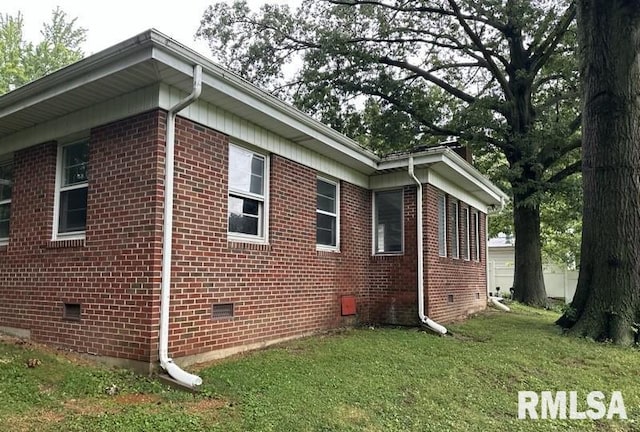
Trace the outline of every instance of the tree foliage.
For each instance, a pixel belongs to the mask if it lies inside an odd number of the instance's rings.
[[[580,169],[579,109],[579,87],[575,61],[575,4],[569,0],[489,0],[481,2],[470,0],[328,0],[306,1],[294,12],[286,6],[266,5],[254,14],[244,1],[214,4],[205,11],[198,34],[209,41],[215,59],[258,85],[294,102],[298,107],[381,154],[393,150],[436,144],[447,137],[472,145],[483,159],[497,161],[488,172],[512,193],[516,242],[515,298],[538,306],[546,303],[541,260],[540,205],[561,189],[562,182]],[[285,70],[299,63],[297,72],[288,75]]]
[[[50,73],[73,62],[80,60],[84,56],[80,46],[86,39],[86,29],[77,26],[76,19],[69,19],[66,13],[58,7],[52,13],[50,22],[44,23],[41,31],[42,39],[39,43],[25,41],[23,33],[24,18],[20,12],[15,17],[8,14],[0,15],[0,94]]]

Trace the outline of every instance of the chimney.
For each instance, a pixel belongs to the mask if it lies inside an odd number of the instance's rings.
[[[473,157],[472,152],[469,146],[461,144],[456,141],[451,141],[443,143],[457,154],[467,161],[468,163],[473,164]]]

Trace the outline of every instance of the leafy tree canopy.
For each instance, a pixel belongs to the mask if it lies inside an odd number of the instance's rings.
[[[215,59],[257,85],[264,87],[379,153],[437,143],[452,138],[473,146],[487,173],[512,194],[516,243],[516,262],[515,281],[516,297],[532,305],[546,302],[541,266],[540,205],[561,196],[565,179],[580,170],[580,144],[579,85],[576,64],[575,4],[569,0],[425,0],[421,1],[379,0],[306,0],[295,12],[286,6],[266,5],[252,13],[245,1],[218,3],[206,9],[197,35],[208,40]],[[284,72],[294,65],[300,65],[294,74]]]
[[[41,32],[42,40],[36,44],[24,40],[23,30],[24,18],[20,12],[15,17],[8,14],[0,15],[0,94],[50,73],[58,69],[81,59],[84,55],[80,47],[86,39],[86,29],[77,26],[76,19],[70,19],[59,7],[52,11],[51,21],[43,24]]]

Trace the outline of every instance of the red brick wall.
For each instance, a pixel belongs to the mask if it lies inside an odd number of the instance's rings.
[[[419,322],[417,312],[417,266],[416,233],[416,188],[412,186],[403,187],[404,209],[404,253],[399,255],[375,255],[371,257],[370,272],[368,283],[371,306],[371,314],[368,319],[374,323],[381,323],[399,325],[413,325]]]
[[[153,355],[157,336],[156,327],[160,261],[161,192],[158,161],[162,142],[159,127],[164,114],[152,112],[92,130],[90,137],[89,185],[86,242],[52,242],[57,143],[47,143],[34,146],[18,152],[14,155],[14,181],[10,243],[0,251],[0,326],[30,329],[33,340],[61,346],[77,351],[149,362]],[[82,318],[80,322],[63,319],[64,302],[81,304]]]
[[[176,126],[175,208],[170,334],[170,354],[176,358],[298,335],[356,322],[356,317],[341,317],[340,297],[351,294],[357,298],[358,321],[403,324],[417,324],[416,253],[416,187],[404,187],[404,254],[396,256],[371,256],[371,191],[340,181],[341,219],[341,247],[338,253],[316,251],[316,171],[276,155],[270,155],[269,245],[230,242],[227,237],[228,136],[179,117]],[[10,245],[0,248],[0,326],[30,328],[33,339],[80,351],[147,362],[157,362],[157,349],[161,262],[165,112],[153,111],[94,129],[90,136],[89,187],[86,243],[51,242],[57,143],[44,143],[16,153]],[[437,190],[430,186],[424,188],[425,245],[425,271],[428,312],[434,319],[448,321],[482,308],[486,303],[484,246],[480,263],[437,257]],[[62,319],[64,302],[82,304],[82,321]],[[233,318],[212,318],[212,306],[233,303]],[[481,230],[483,246],[485,217],[481,215]]]
[[[484,246],[485,242],[485,231],[486,215],[471,207],[465,203],[459,200],[460,240],[460,259],[451,258],[451,234],[453,228],[451,213],[453,208],[452,201],[456,199],[447,195],[448,209],[447,224],[448,228],[447,241],[447,257],[440,257],[438,245],[438,196],[443,193],[430,184],[424,188],[424,216],[426,223],[424,232],[426,248],[425,253],[425,288],[427,300],[427,315],[435,321],[448,322],[463,318],[486,307],[486,259]],[[480,228],[480,261],[474,261],[474,254],[475,236],[472,229],[470,237],[471,247],[470,260],[463,260],[464,253],[462,249],[464,245],[463,208],[469,208],[472,221],[474,212],[479,212]]]
[[[451,231],[454,227],[451,222],[453,197],[447,195],[448,209],[448,257],[444,258],[438,256],[438,195],[442,193],[432,185],[424,185],[423,189],[424,259],[425,311],[430,318],[445,323],[459,319],[486,307],[486,263],[484,253],[484,232],[485,215],[459,200],[460,240],[460,259],[451,259]],[[370,275],[368,283],[369,287],[371,313],[369,318],[372,322],[403,325],[414,325],[419,323],[417,301],[416,201],[416,187],[408,186],[404,188],[404,255],[378,255],[371,257]],[[477,211],[480,215],[481,253],[481,261],[474,261],[475,235],[472,228],[470,235],[470,259],[465,261],[463,248],[466,247],[466,238],[463,226],[463,208],[470,209],[469,219],[473,220],[472,214]]]
[[[227,240],[228,138],[212,130],[179,118],[177,123],[176,154],[176,183],[174,257],[170,343],[172,355],[178,357],[303,334],[352,322],[341,317],[340,296],[356,295],[360,311],[366,296],[367,267],[370,247],[370,192],[341,181],[341,249],[339,253],[316,251],[316,171],[276,155],[270,155],[269,245],[232,242]],[[234,303],[234,318],[212,319],[212,304]]]

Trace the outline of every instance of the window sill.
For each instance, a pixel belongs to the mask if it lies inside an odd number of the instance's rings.
[[[85,238],[76,238],[72,239],[58,239],[49,241],[46,245],[47,249],[53,249],[74,248],[85,247],[86,243]]]
[[[404,256],[404,252],[398,252],[396,253],[376,253],[372,255],[371,256],[372,259],[377,260],[382,260],[387,259],[396,258]]]
[[[341,252],[339,247],[335,247],[319,245],[316,245],[316,250],[317,252],[326,253],[339,253]]]
[[[228,238],[228,248],[231,250],[235,250],[242,251],[246,250],[265,251],[271,251],[271,245],[267,243],[261,242],[253,242],[249,240],[244,239]]]

